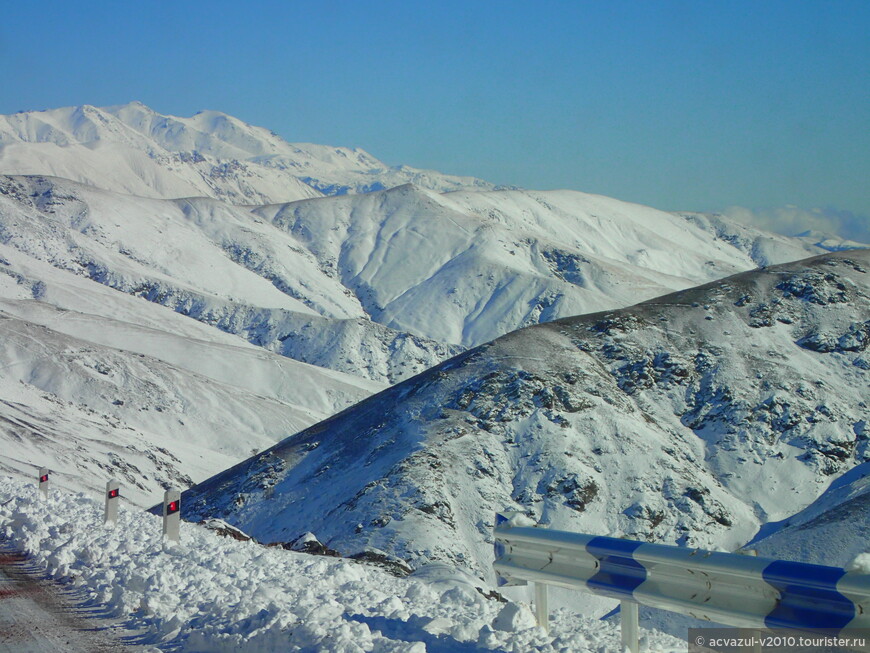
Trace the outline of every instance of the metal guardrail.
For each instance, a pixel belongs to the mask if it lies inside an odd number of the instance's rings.
[[[622,539],[548,530],[543,528],[510,525],[508,517],[497,514],[495,531],[495,570],[502,585],[536,582],[536,610],[540,625],[546,627],[546,591],[546,586],[551,585],[603,595],[622,601],[623,644],[633,651],[638,651],[637,605],[641,604],[731,626],[754,628],[798,629],[835,635],[847,630],[870,627],[870,575],[850,573],[840,568],[672,546]]]

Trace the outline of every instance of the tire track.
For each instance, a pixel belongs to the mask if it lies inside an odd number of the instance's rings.
[[[71,592],[36,574],[24,555],[2,546],[0,550],[0,653],[56,653],[65,652],[118,653],[142,651],[142,647],[125,645],[111,631],[117,627],[103,619],[93,609],[77,605]]]

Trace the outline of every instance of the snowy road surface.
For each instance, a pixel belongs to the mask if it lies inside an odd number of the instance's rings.
[[[83,651],[98,653],[131,651],[109,633],[107,624],[84,608],[74,606],[53,583],[38,578],[28,573],[27,563],[22,556],[4,547],[0,549],[0,653],[49,653]]]

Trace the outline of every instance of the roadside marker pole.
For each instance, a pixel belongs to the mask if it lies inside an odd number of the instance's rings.
[[[180,538],[180,492],[175,489],[169,489],[165,491],[163,507],[163,535],[165,539],[174,542],[178,542]]]
[[[119,487],[119,482],[115,480],[108,480],[106,487],[106,493],[104,517],[104,524],[113,523],[117,523],[118,507],[120,496]]]
[[[43,500],[47,500],[49,495],[48,496],[49,476],[49,470],[46,468],[40,468],[39,473],[39,495]]]

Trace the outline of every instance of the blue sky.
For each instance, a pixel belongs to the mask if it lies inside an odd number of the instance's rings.
[[[563,2],[309,2],[110,3],[82,2],[7,2],[0,25],[0,113],[82,104],[107,105],[139,100],[164,114],[189,115],[201,109],[217,109],[274,130],[288,140],[362,147],[391,165],[401,163],[536,189],[573,188],[674,210],[720,210],[736,205],[764,210],[790,205],[853,236],[870,232],[870,19],[870,2],[862,0]],[[775,228],[779,213],[760,211]]]

